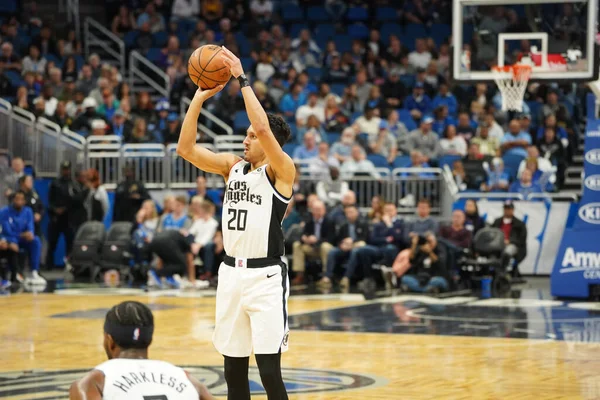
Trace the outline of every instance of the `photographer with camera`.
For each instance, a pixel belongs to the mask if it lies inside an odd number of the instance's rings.
[[[436,237],[433,232],[427,232],[423,235],[411,235],[410,263],[410,267],[406,274],[401,278],[401,284],[404,291],[416,292],[437,293],[449,290],[449,283],[448,272],[446,269],[446,256],[445,251],[442,247],[438,247]]]

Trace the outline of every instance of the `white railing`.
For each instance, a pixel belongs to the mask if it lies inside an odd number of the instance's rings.
[[[201,115],[205,117],[216,125],[222,129],[229,135],[233,135],[234,131],[229,125],[224,122],[214,114],[205,108],[202,108]],[[180,112],[183,117],[188,107],[192,100],[186,97],[182,97],[180,104]]]
[[[9,102],[4,99],[0,98],[0,149],[7,150],[12,148],[12,134],[9,132],[12,132],[12,120],[11,116],[12,112],[12,106]]]
[[[169,97],[170,87],[170,80],[168,75],[162,70],[137,51],[134,50],[130,52],[129,61],[129,82],[132,93],[140,91],[139,87],[136,88],[136,78],[138,78],[146,85],[150,86],[163,97]]]
[[[96,47],[103,49],[104,53],[111,57],[110,59],[103,59],[102,62],[107,62],[114,65],[119,69],[121,76],[125,76],[126,59],[125,56],[125,42],[97,21],[89,17],[87,17],[84,22],[84,48],[86,59],[93,51],[90,49]]]

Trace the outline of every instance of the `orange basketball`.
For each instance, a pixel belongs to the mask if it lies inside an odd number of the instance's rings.
[[[229,80],[231,76],[230,70],[223,62],[221,56],[222,48],[217,45],[209,45],[198,47],[191,55],[188,62],[188,73],[191,80],[198,86],[203,89],[211,89],[222,84],[226,84]]]

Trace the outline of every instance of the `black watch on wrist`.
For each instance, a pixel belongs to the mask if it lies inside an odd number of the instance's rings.
[[[250,85],[249,81],[245,74],[240,74],[237,79],[240,84],[241,88],[243,88]]]

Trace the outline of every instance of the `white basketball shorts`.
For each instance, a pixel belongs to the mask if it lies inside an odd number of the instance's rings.
[[[252,351],[256,354],[274,354],[287,351],[289,335],[287,305],[289,293],[289,282],[286,263],[276,258],[262,259],[239,259],[226,256],[219,269],[216,302],[216,322],[213,337],[213,343],[217,351],[224,355],[232,357],[246,357],[251,355]]]

